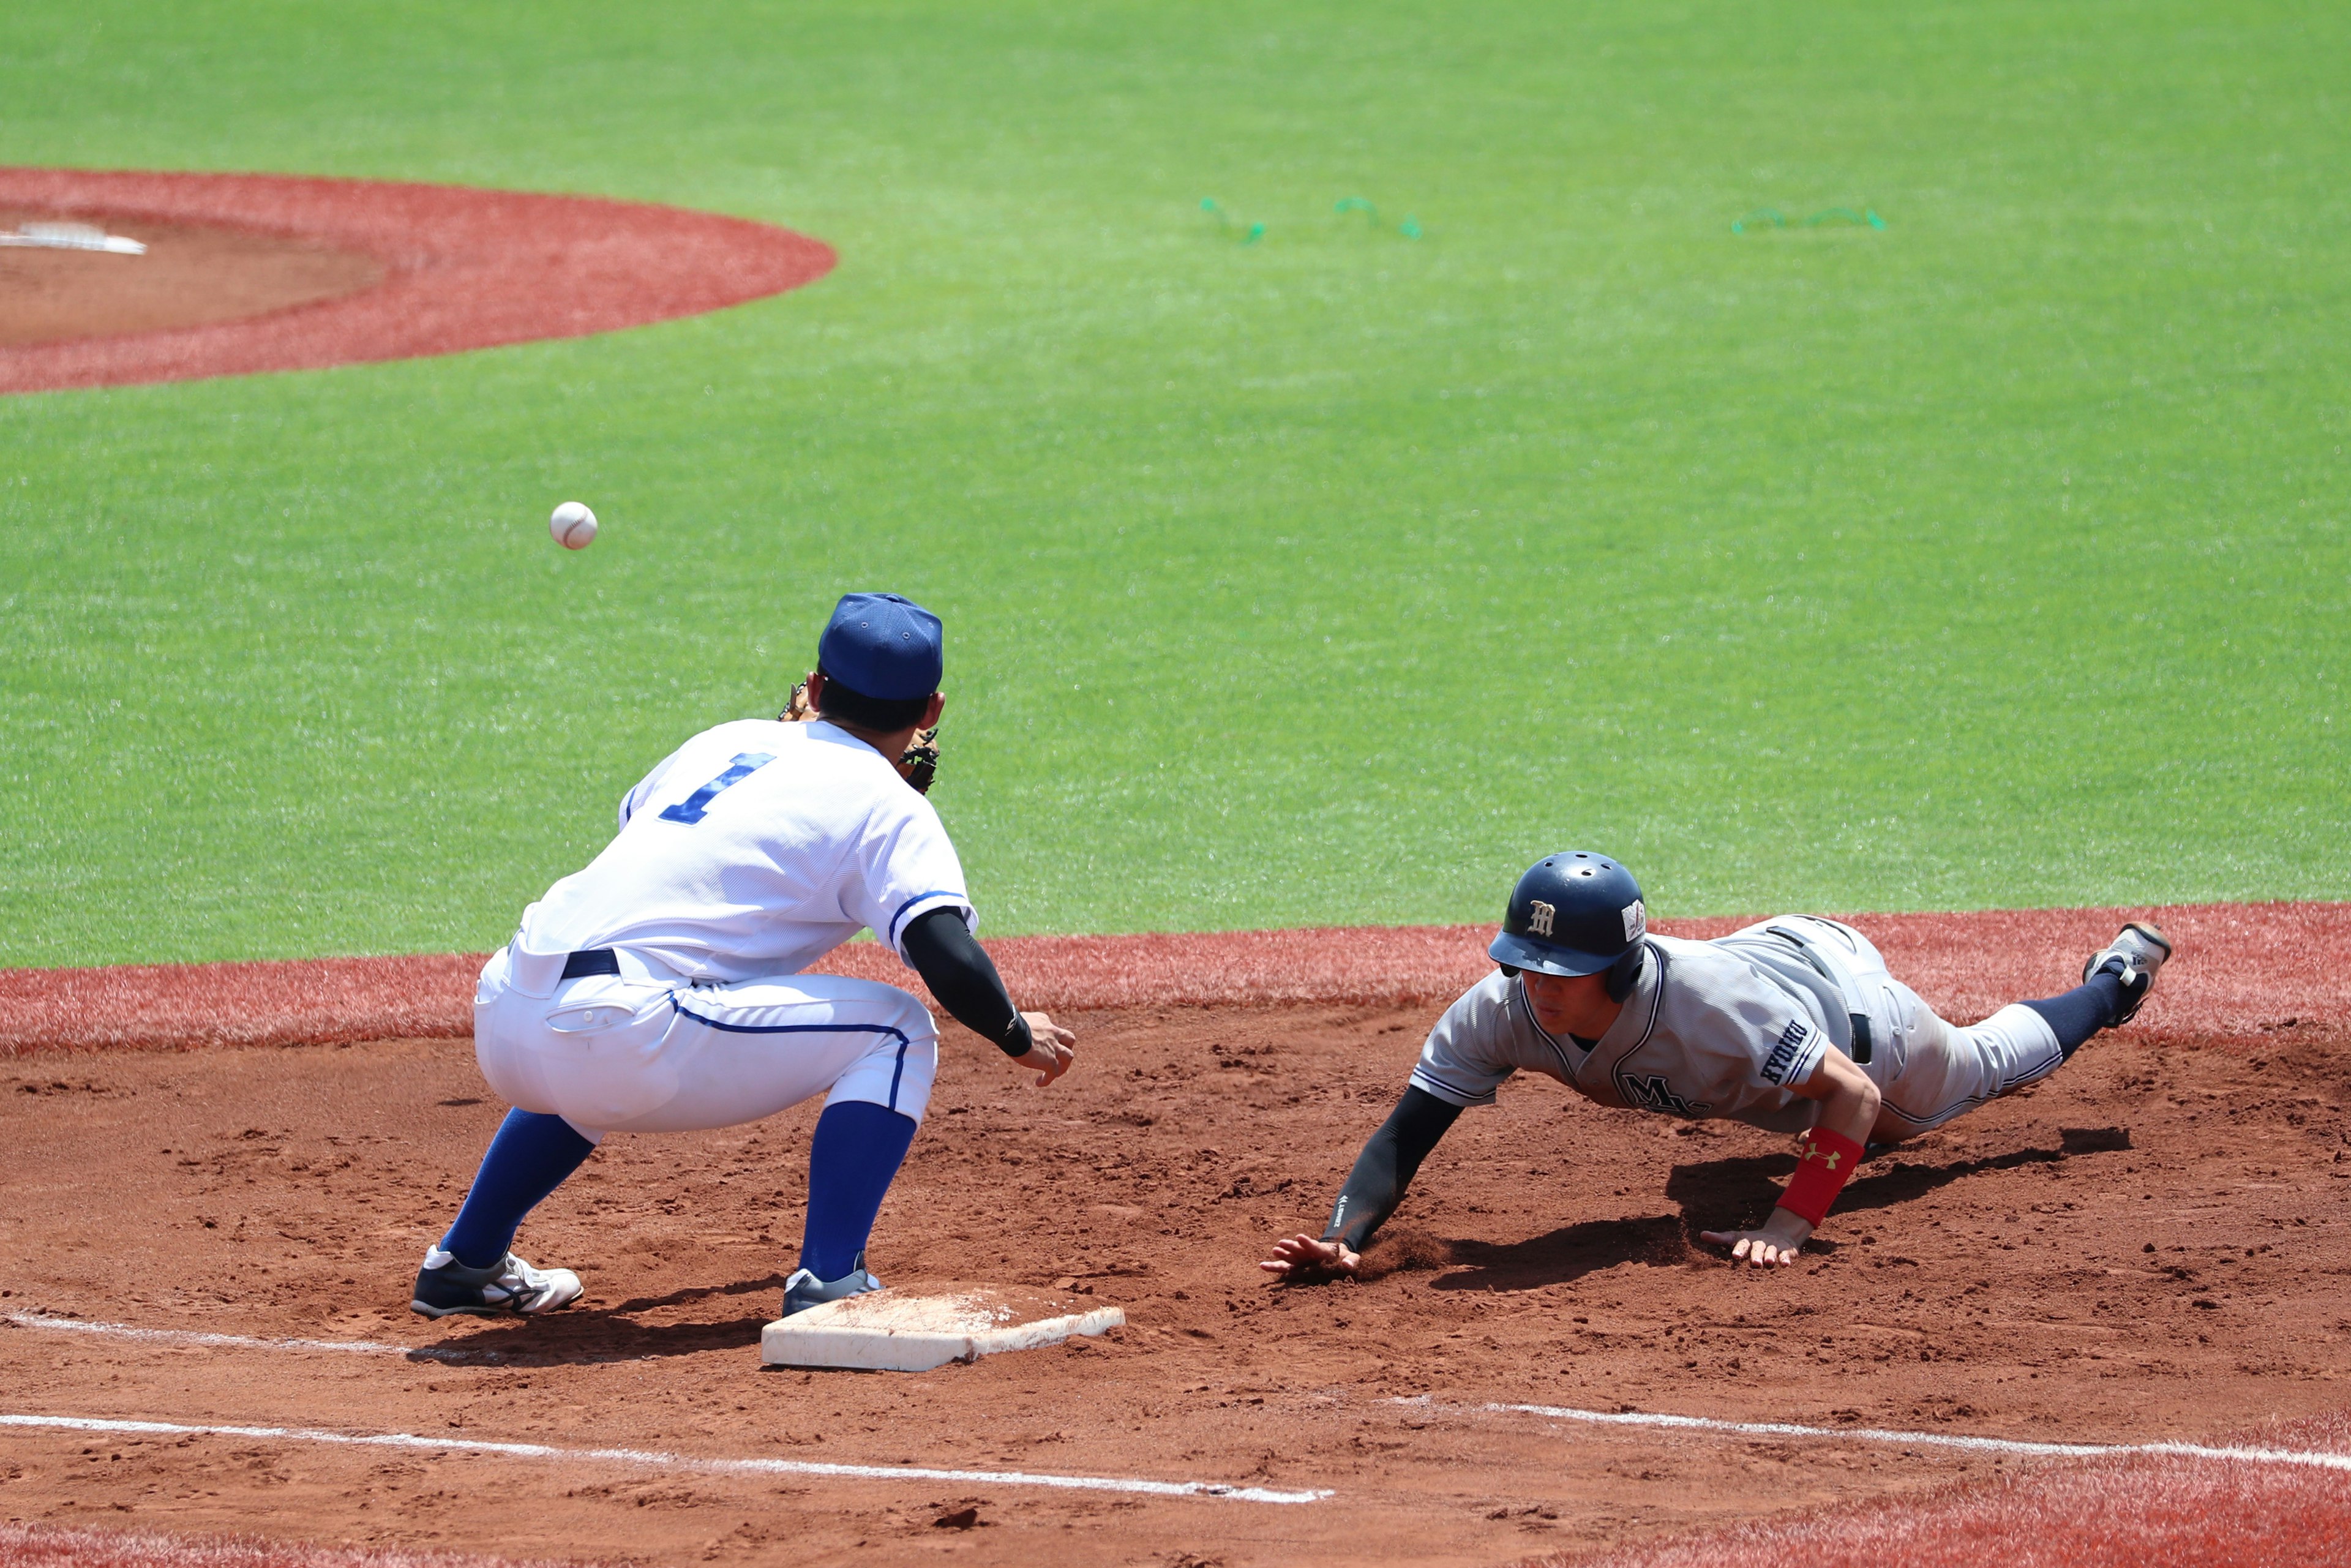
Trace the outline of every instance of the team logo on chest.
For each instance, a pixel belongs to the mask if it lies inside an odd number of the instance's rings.
[[[1618,1079],[1627,1104],[1635,1108],[1686,1116],[1695,1115],[1711,1109],[1711,1103],[1694,1103],[1687,1101],[1674,1092],[1667,1077],[1663,1074],[1638,1074],[1625,1073]]]
[[[1530,906],[1530,935],[1547,937],[1553,936],[1556,913],[1555,905],[1541,901],[1531,901]]]

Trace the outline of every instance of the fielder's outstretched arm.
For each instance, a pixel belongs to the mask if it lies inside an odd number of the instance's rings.
[[[1463,1109],[1416,1087],[1408,1087],[1390,1115],[1364,1145],[1340,1195],[1321,1239],[1300,1234],[1277,1242],[1274,1257],[1262,1262],[1260,1268],[1290,1281],[1355,1273],[1362,1251],[1379,1227],[1394,1213],[1421,1164]]]
[[[991,959],[977,941],[958,910],[944,907],[927,912],[908,925],[900,940],[903,952],[937,1000],[960,1024],[997,1044],[1011,1060],[1040,1071],[1040,1086],[1049,1083],[1069,1067],[1075,1037],[1042,1013],[1023,1014],[1016,1009]]]

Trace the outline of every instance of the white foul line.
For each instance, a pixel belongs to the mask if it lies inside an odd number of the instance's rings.
[[[0,1427],[43,1428],[97,1433],[167,1436],[201,1436],[441,1451],[469,1451],[515,1458],[616,1464],[720,1474],[785,1475],[884,1479],[908,1478],[981,1485],[1020,1486],[1185,1498],[1196,1497],[1272,1504],[1312,1503],[1334,1495],[1329,1489],[1291,1491],[1207,1482],[1168,1482],[1135,1479],[747,1458],[705,1458],[651,1450],[622,1448],[567,1448],[543,1445],[394,1433],[360,1434],[308,1428],[188,1424],[103,1418],[0,1414]]]
[[[2032,1456],[2083,1458],[2141,1455],[2286,1465],[2351,1472],[2351,1453],[2164,1442],[2125,1444],[2053,1442],[1870,1427],[1824,1427],[1789,1423],[1739,1422],[1654,1412],[1611,1412],[1529,1404],[1437,1405],[1428,1395],[1391,1399],[1390,1403],[1447,1414],[1526,1414],[1556,1420],[1743,1437],[1834,1439]],[[437,1439],[399,1434],[368,1437],[298,1429],[95,1423],[76,1429],[208,1433],[338,1443],[465,1449],[541,1458],[580,1458],[713,1470],[870,1477],[899,1476],[1188,1496],[1215,1496],[1262,1502],[1308,1502],[1330,1497],[1331,1491],[1284,1492],[1218,1485],[888,1467],[862,1467],[780,1460],[707,1460],[636,1450],[571,1450],[538,1446]],[[504,1359],[498,1352],[437,1349],[362,1341],[275,1339],[194,1331],[153,1329],[23,1313],[4,1313],[0,1319],[23,1326],[169,1343],[263,1349],[391,1354],[439,1360]],[[0,1425],[72,1426],[67,1418],[0,1416]]]
[[[154,1343],[223,1347],[388,1354],[447,1361],[503,1358],[497,1352],[442,1349],[360,1341],[266,1338],[207,1332],[145,1328],[25,1313],[0,1313],[0,1319],[24,1327],[86,1333]]]
[[[2053,1457],[2107,1457],[2138,1455],[2221,1459],[2351,1471],[2351,1454],[2235,1446],[2220,1447],[2177,1442],[2122,1444],[2063,1443],[1890,1429],[1823,1427],[1785,1423],[1736,1422],[1649,1412],[1606,1412],[1539,1405],[1489,1403],[1472,1406],[1438,1406],[1426,1396],[1396,1398],[1390,1402],[1443,1412],[1513,1413],[1593,1424],[1698,1431],[1727,1436],[1822,1438],[1947,1448],[1973,1451]]]

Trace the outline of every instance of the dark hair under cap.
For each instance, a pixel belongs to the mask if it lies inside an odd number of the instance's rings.
[[[851,687],[820,664],[826,680],[814,704],[817,713],[825,718],[841,720],[862,728],[886,733],[919,724],[929,703],[929,695],[909,698],[887,699],[870,696]]]

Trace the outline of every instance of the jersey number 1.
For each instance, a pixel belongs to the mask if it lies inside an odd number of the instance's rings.
[[[773,759],[771,754],[737,754],[726,769],[699,788],[686,799],[664,810],[658,814],[660,819],[692,825],[703,820],[712,800],[717,794],[743,779]]]

